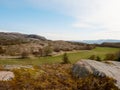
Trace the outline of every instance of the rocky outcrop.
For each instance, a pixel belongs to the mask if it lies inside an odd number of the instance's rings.
[[[47,39],[45,37],[37,35],[31,34],[30,35],[28,34],[14,33],[10,33],[0,32],[0,45],[13,45],[25,43],[36,41],[46,41]]]
[[[96,76],[103,77],[107,77],[105,76],[112,78],[116,80],[116,87],[117,85],[120,89],[120,62],[114,61],[100,62],[92,60],[82,60],[78,62],[73,66],[72,71],[73,75],[80,78],[83,77],[90,76],[88,75],[92,74]]]
[[[34,69],[32,65],[3,65],[2,67],[6,70],[11,70],[24,68],[25,69]]]
[[[56,53],[57,51],[57,53],[62,51],[66,51],[81,50],[89,50],[95,48],[94,45],[91,45],[83,43],[72,42],[57,40],[59,41],[55,41],[49,40],[44,37],[38,35],[32,34],[28,34],[14,33],[10,33],[0,32],[0,56],[1,54],[0,58],[2,58],[3,54],[5,56],[20,56],[24,53],[26,53],[30,55],[37,56],[44,56],[43,52],[44,54],[46,50],[46,48],[52,49],[50,50],[53,51],[53,53],[49,55],[53,55],[54,52]]]
[[[6,81],[11,79],[14,78],[14,73],[10,71],[0,71],[0,81]]]
[[[13,72],[12,71],[12,70],[17,69],[22,69],[20,68],[29,69],[34,69],[32,65],[24,65],[26,66],[22,65],[2,65],[2,67],[4,71],[0,71],[0,81],[7,81],[13,79],[15,76]],[[9,71],[8,72],[8,70],[9,70]]]
[[[31,35],[26,35],[27,38],[31,38],[34,39],[43,40],[43,41],[47,40],[45,37],[33,34],[29,34]]]

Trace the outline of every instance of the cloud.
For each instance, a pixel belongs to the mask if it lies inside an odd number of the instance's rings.
[[[120,0],[26,0],[30,3],[36,7],[42,8],[50,10],[54,10],[54,11],[62,13],[67,15],[72,16],[76,19],[76,21],[73,25],[73,26],[80,27],[84,27],[86,26],[87,28],[92,26],[89,24],[97,24],[101,25],[106,28],[111,29],[119,29],[120,27]],[[86,23],[83,23],[84,22]]]
[[[54,11],[58,13],[62,13],[62,14],[70,16],[74,18],[75,19],[70,26],[71,27],[72,25],[72,29],[75,30],[76,30],[76,28],[80,30],[84,30],[89,29],[92,31],[92,30],[96,30],[98,32],[95,32],[87,36],[88,35],[82,35],[81,38],[89,38],[93,39],[100,38],[111,38],[120,39],[120,34],[119,36],[120,30],[120,0],[22,0],[34,8],[44,9],[47,10]],[[44,35],[46,35],[51,38],[56,39],[62,38],[71,39],[73,38],[72,35],[67,33],[65,37],[63,34],[63,36],[58,33],[48,33]],[[9,2],[10,2],[10,0],[6,0]],[[77,38],[79,37],[73,36]],[[16,0],[11,0],[14,1]],[[86,33],[88,33],[87,31]]]
[[[90,15],[83,18],[84,17],[80,17],[82,16],[76,18],[76,22],[78,22],[78,24],[84,21],[84,22],[92,24],[96,24],[101,26],[107,29],[112,30],[120,30],[120,7],[119,3],[120,5],[120,0],[99,0],[102,2],[99,4],[99,8],[98,11],[95,12]]]
[[[79,28],[84,27],[89,28],[98,27],[99,29],[99,26],[108,29],[112,30],[116,30],[120,29],[120,0],[22,0],[22,2],[28,3],[30,5],[34,7],[39,8],[56,11],[56,12],[71,16],[75,18],[75,21],[72,26],[75,27]],[[1,0],[1,2],[7,3],[11,3],[20,4],[22,3],[15,0],[10,1],[8,0]]]
[[[76,38],[75,36],[74,38],[72,33],[57,33],[53,32],[55,33],[48,32],[45,32],[38,34],[44,36],[47,38],[53,40],[72,40]]]
[[[0,32],[8,32],[8,30],[2,29],[0,29]]]
[[[114,31],[114,32],[109,30],[108,31],[104,31],[92,32],[92,35],[90,31],[89,33],[87,32],[86,34],[82,33],[75,32],[73,33],[69,32],[71,33],[57,32],[59,33],[55,32],[47,32],[39,33],[39,35],[45,36],[47,38],[53,40],[91,40],[106,39],[119,39],[119,31]]]
[[[112,31],[108,30],[109,31],[101,31],[94,33],[95,34],[89,37],[91,39],[120,39],[119,34],[120,32],[116,31]]]

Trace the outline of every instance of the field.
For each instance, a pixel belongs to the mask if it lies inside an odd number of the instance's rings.
[[[105,59],[104,58],[107,53],[114,53],[118,51],[119,49],[120,51],[120,48],[116,48],[102,47],[96,47],[95,49],[91,50],[81,50],[76,52],[70,53],[68,53],[68,56],[72,64],[73,63],[74,63],[80,60],[81,59],[86,59],[92,55],[96,55],[100,57],[101,59]],[[62,56],[64,55],[60,55],[56,56],[42,57],[30,59],[8,59],[4,60],[6,59],[1,59],[0,62],[1,66],[2,65],[11,64],[9,65],[14,64],[29,65],[34,65],[47,64],[51,64],[58,63],[62,62]]]

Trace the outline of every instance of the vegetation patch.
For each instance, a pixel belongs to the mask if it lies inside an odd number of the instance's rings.
[[[118,90],[118,88],[114,85],[115,81],[113,79],[105,77],[104,78],[98,77],[96,77],[92,75],[88,76],[90,77],[82,78],[77,78],[72,76],[71,69],[72,65],[70,64],[55,64],[51,65],[47,65],[35,66],[34,69],[23,69],[13,70],[13,71],[15,74],[15,78],[13,80],[9,81],[0,81],[0,90],[54,90],[52,89],[57,90]]]
[[[72,63],[74,63],[80,60],[81,59],[88,59],[90,56],[95,55],[99,57],[100,57],[101,60],[105,60],[104,59],[106,55],[107,54],[111,52],[114,53],[118,52],[119,50],[118,48],[114,48],[102,47],[96,47],[95,49],[89,50],[80,50],[76,52],[67,53],[68,58],[69,56],[69,61]],[[6,65],[11,64],[15,64],[28,65],[32,65],[30,64],[34,65],[47,64],[59,63],[63,62],[63,55],[60,55],[56,56],[51,56],[41,57],[31,58],[33,59],[29,58],[25,58],[21,60],[22,59],[1,59],[0,62],[1,65],[8,64]]]

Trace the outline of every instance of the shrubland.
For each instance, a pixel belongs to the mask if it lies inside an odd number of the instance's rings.
[[[120,51],[119,51],[115,53],[110,53],[106,54],[104,61],[105,60],[111,60],[116,61],[120,61]]]
[[[110,42],[105,42],[100,45],[97,46],[108,47],[113,47],[120,48],[120,42],[116,43],[118,42],[114,43],[111,42],[112,43],[110,43]]]
[[[101,58],[99,56],[95,55],[91,55],[88,59],[92,60],[101,61]]]
[[[15,74],[15,78],[9,81],[0,81],[0,90],[119,90],[115,85],[115,80],[112,79],[107,77],[101,78],[103,77],[96,77],[92,75],[91,75],[87,77],[81,78],[74,77],[71,72],[71,69],[72,65],[70,64],[54,64],[50,65],[46,64],[47,65],[35,66],[34,65],[34,69],[23,69],[13,70],[13,71]]]

